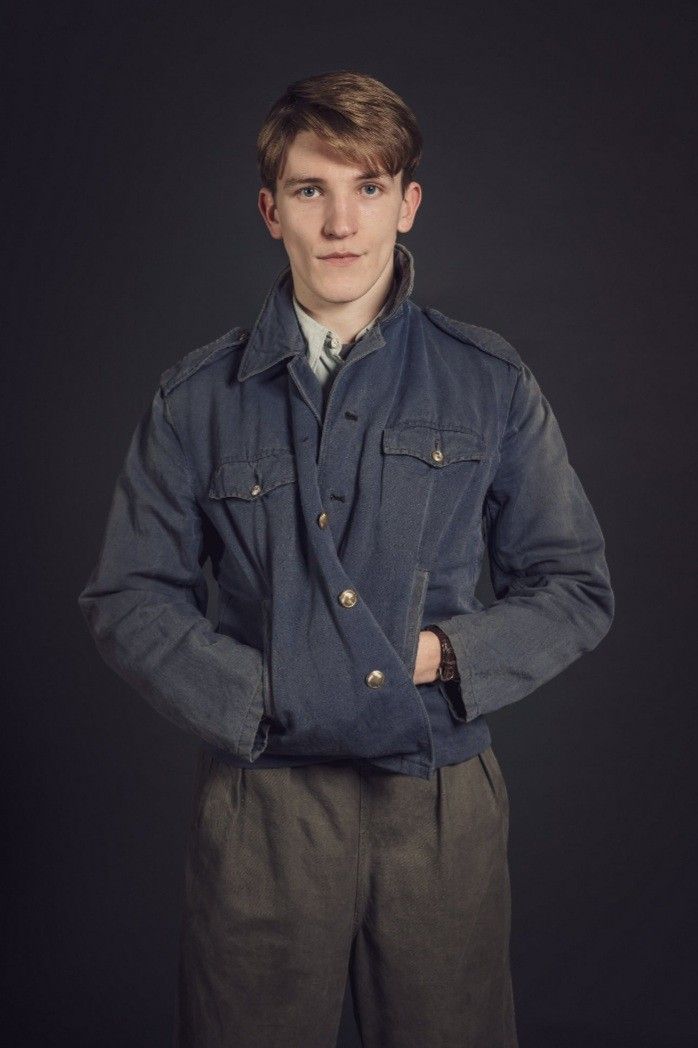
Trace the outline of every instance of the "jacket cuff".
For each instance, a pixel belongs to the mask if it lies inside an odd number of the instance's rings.
[[[262,663],[259,681],[243,721],[237,747],[238,754],[248,761],[253,762],[263,753],[267,746],[270,722],[267,712],[268,706],[267,696],[268,686],[268,675],[265,665]]]
[[[469,722],[472,718],[469,714],[463,696],[459,681],[446,681],[439,679],[438,683],[442,694],[451,711],[452,714],[455,719],[462,722]]]

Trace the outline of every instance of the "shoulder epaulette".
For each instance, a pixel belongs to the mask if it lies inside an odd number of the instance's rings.
[[[456,320],[447,316],[433,307],[426,307],[424,311],[427,315],[438,327],[462,341],[473,345],[477,348],[504,361],[520,369],[524,366],[522,360],[517,350],[499,334],[492,330]]]
[[[162,372],[159,381],[160,387],[166,397],[174,388],[201,368],[219,358],[232,349],[240,346],[249,336],[250,332],[246,328],[236,327],[209,343],[189,351],[179,360]]]

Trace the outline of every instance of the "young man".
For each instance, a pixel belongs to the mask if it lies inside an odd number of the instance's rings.
[[[336,1040],[348,972],[363,1044],[375,1048],[450,1045],[507,1048],[517,1045],[509,955],[508,795],[485,715],[525,696],[598,644],[611,626],[614,606],[601,529],[568,456],[556,419],[528,365],[502,336],[413,303],[414,258],[395,238],[411,229],[422,195],[413,175],[421,154],[421,135],[410,108],[382,83],[346,70],[296,82],[272,108],[259,135],[260,212],[288,257],[250,330],[237,327],[166,369],[132,440],[115,490],[100,557],[78,600],[104,660],[161,712],[202,740],[188,850],[174,1044],[199,1048],[332,1047]],[[222,596],[216,629],[206,617],[207,587],[201,567],[208,556]],[[473,595],[486,549],[496,601],[486,608]]]

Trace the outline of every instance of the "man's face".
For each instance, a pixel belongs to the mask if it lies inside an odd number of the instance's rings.
[[[400,175],[368,173],[361,168],[347,163],[311,132],[301,131],[289,148],[284,169],[277,183],[276,199],[265,189],[260,190],[259,207],[272,236],[283,241],[289,259],[296,293],[312,306],[353,302],[367,294],[392,263],[394,246],[398,232],[408,232],[421,199],[421,188],[417,182],[409,183],[403,198],[400,188]],[[354,257],[341,262],[325,259],[333,253],[352,253]]]

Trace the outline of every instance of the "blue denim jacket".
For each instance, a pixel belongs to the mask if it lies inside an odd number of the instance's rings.
[[[322,386],[309,364],[293,303],[290,266],[275,278],[251,331],[238,327],[168,367],[133,435],[114,491],[99,556],[78,601],[102,659],[164,715],[236,765],[253,768],[348,758],[428,779],[438,767],[467,759],[491,744],[486,715],[529,694],[599,643],[611,625],[615,608],[600,526],[568,456],[558,423],[531,370],[502,336],[413,303],[414,257],[402,244],[394,245],[398,290],[387,313],[353,344],[323,406]],[[419,630],[427,623],[440,624],[452,641],[462,679],[456,696],[441,682],[413,684]],[[496,601],[487,608],[473,595],[486,548]],[[221,593],[217,625],[207,619],[207,582],[202,567],[208,557]]]

